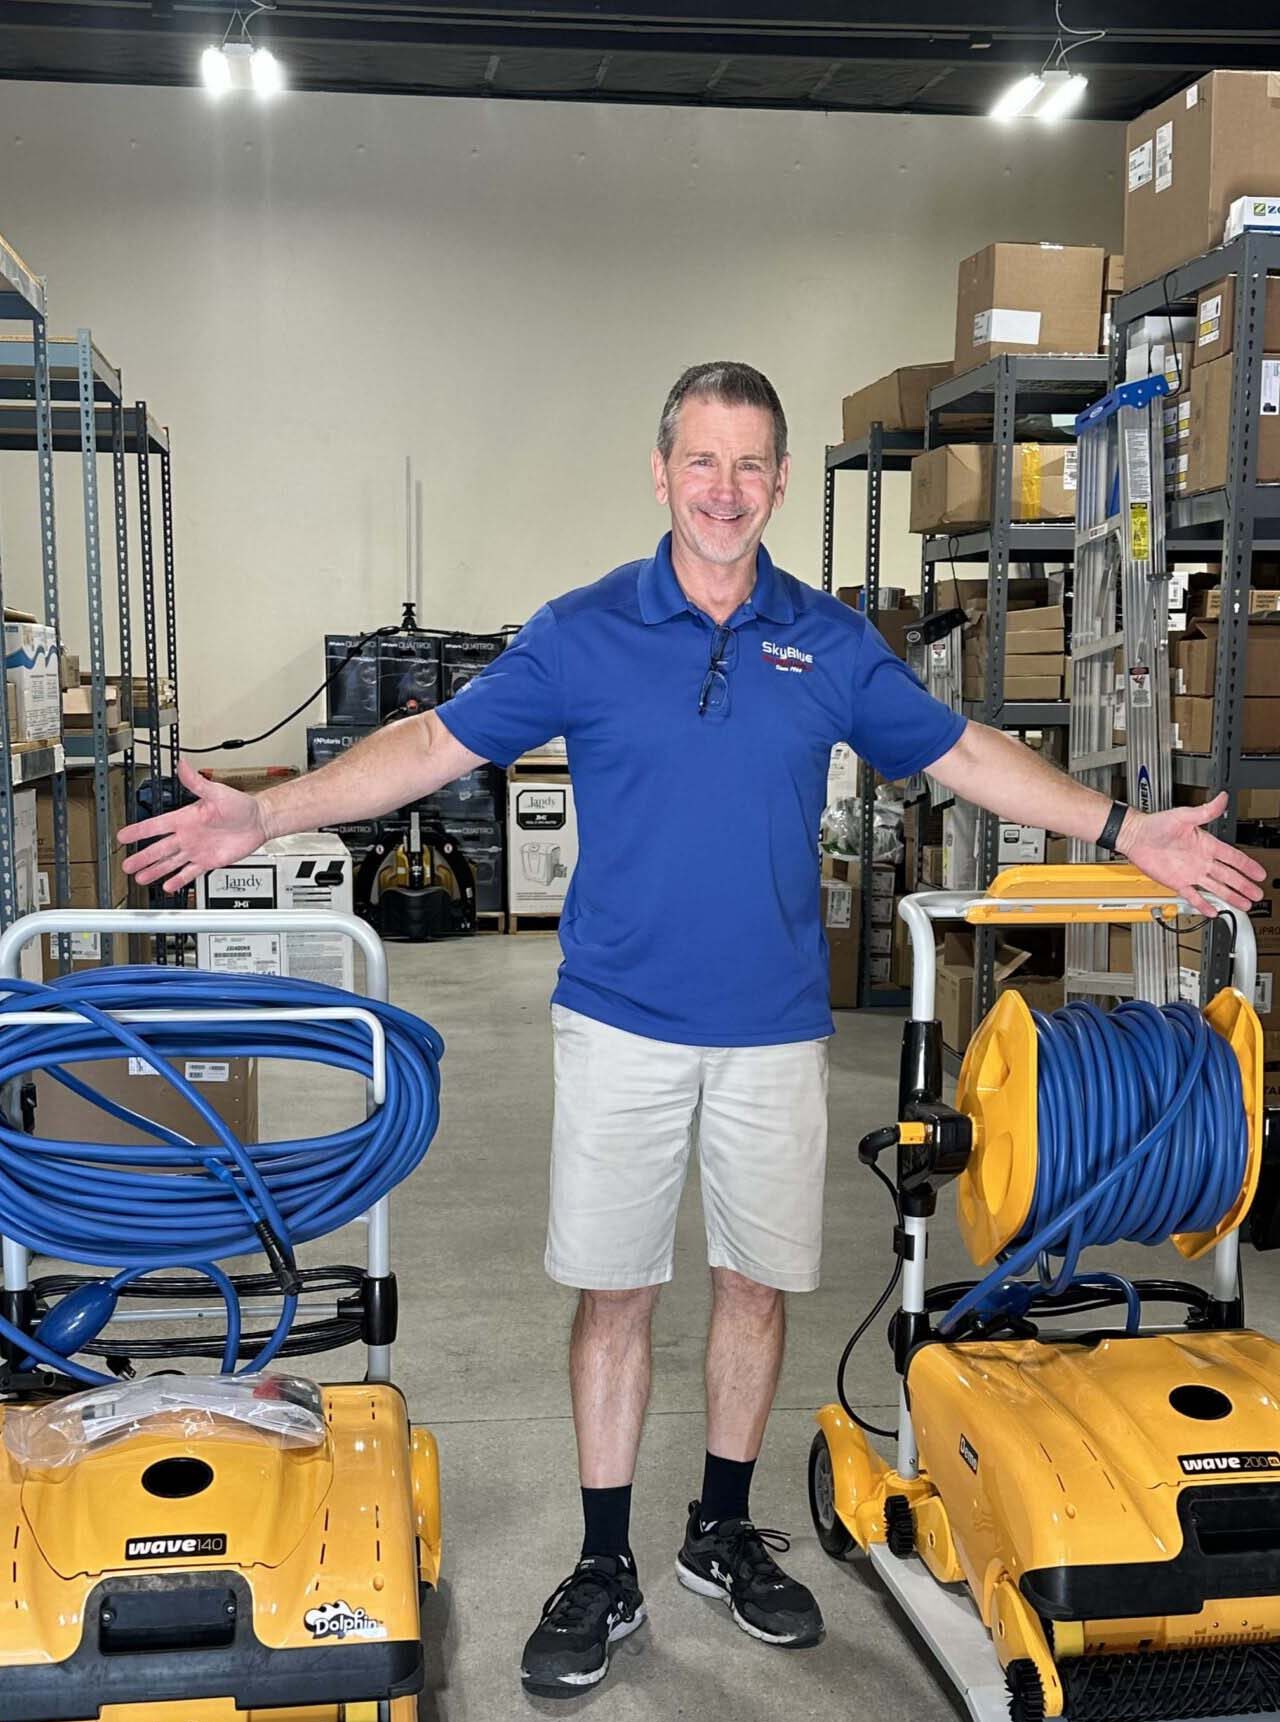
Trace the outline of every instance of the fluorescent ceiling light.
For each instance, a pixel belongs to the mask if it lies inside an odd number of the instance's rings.
[[[225,94],[231,87],[231,68],[221,48],[210,46],[205,49],[201,57],[200,67],[202,80],[209,93],[215,97]]]
[[[1045,88],[1043,94],[1032,111],[1035,118],[1047,123],[1056,122],[1077,107],[1083,96],[1088,83],[1087,77],[1079,74],[1073,75],[1065,70],[1045,72]]]
[[[283,71],[280,63],[267,48],[259,48],[253,52],[251,62],[251,78],[254,91],[259,98],[266,99],[279,94],[283,88]]]
[[[1034,73],[1022,78],[1006,89],[990,111],[990,118],[1001,121],[1007,121],[1020,116],[1026,112],[1036,100],[1044,87],[1044,78]]]

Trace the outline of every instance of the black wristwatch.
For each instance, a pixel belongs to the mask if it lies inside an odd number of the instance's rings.
[[[1125,816],[1129,810],[1127,804],[1114,800],[1101,832],[1096,841],[1099,848],[1115,853],[1117,849],[1118,840]]]

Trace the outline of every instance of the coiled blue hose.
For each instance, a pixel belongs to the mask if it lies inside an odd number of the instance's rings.
[[[416,1169],[438,1125],[440,1036],[428,1023],[394,1006],[317,983],[285,978],[222,974],[177,967],[146,966],[93,969],[43,984],[7,979],[0,1005],[0,1086],[40,1069],[155,1140],[144,1147],[46,1140],[0,1123],[0,1232],[36,1252],[121,1270],[109,1283],[111,1299],[122,1284],[152,1270],[182,1266],[202,1272],[219,1287],[229,1310],[224,1372],[233,1370],[240,1338],[234,1289],[216,1259],[259,1251],[265,1226],[291,1263],[294,1246],[342,1228]],[[378,1015],[386,1036],[386,1100],[370,1117],[330,1135],[263,1144],[241,1144],[195,1086],[164,1061],[171,1059],[278,1058],[322,1063],[372,1078],[373,1056],[368,1028],[353,1020],[125,1024],[107,1013],[132,1009],[317,1009],[354,1004]],[[215,1133],[215,1146],[198,1146],[98,1094],[90,1085],[57,1067],[140,1056],[187,1099]],[[0,1319],[0,1335],[25,1348],[27,1355],[94,1385],[112,1381]],[[298,1299],[287,1295],[273,1337],[244,1368],[246,1372],[265,1368],[287,1339]],[[5,1014],[42,1008],[79,1011],[85,1022],[2,1026]]]
[[[1157,1245],[1176,1233],[1212,1230],[1238,1197],[1247,1171],[1248,1131],[1238,1061],[1228,1044],[1191,1005],[1126,1000],[1107,1013],[1082,1000],[1049,1014],[1032,1012],[1038,1031],[1037,1173],[1032,1205],[1023,1230],[992,1271],[952,1306],[939,1326],[944,1335],[973,1310],[988,1311],[999,1304],[1009,1282],[1038,1263],[1041,1288],[1055,1294],[1091,1278],[1077,1272],[1082,1250],[1123,1241]],[[1129,1326],[1137,1325],[1136,1297],[1129,1297]]]

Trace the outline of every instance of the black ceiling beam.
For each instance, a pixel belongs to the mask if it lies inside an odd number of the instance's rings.
[[[988,48],[971,48],[967,38],[842,30],[817,33],[791,24],[775,30],[693,28],[595,20],[528,23],[511,17],[488,20],[456,10],[453,17],[366,16],[335,8],[301,14],[283,7],[274,14],[263,14],[253,21],[254,39],[287,51],[288,47],[422,46],[495,52],[524,51],[706,55],[716,58],[814,58],[864,64],[1020,65],[1044,56],[1046,39],[992,40]],[[88,39],[100,33],[183,40],[194,46],[221,36],[230,15],[230,6],[185,6],[177,0],[171,13],[156,13],[138,6],[53,3],[48,0],[7,0],[0,14],[0,37],[27,29],[66,30]],[[1156,31],[1140,42],[1113,30],[1100,42],[1083,44],[1070,56],[1076,67],[1178,72],[1218,65],[1266,69],[1280,61],[1280,29],[1221,39],[1200,31],[1181,39]]]

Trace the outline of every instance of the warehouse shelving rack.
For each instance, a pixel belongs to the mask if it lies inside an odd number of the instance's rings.
[[[1034,437],[1018,431],[1032,420],[1070,417],[1106,390],[1109,363],[1105,355],[1036,354],[1000,355],[935,387],[929,395],[924,447],[932,449],[946,439],[943,414],[989,418],[993,460],[991,525],[981,531],[926,535],[922,541],[921,611],[925,616],[934,610],[938,564],[984,564],[988,581],[986,669],[982,699],[963,702],[964,712],[985,724],[1010,731],[1038,731],[1067,725],[1068,701],[1014,702],[1004,700],[1008,579],[1012,565],[1072,561],[1075,529],[1072,522],[1017,522],[1012,519],[1014,447],[1019,440],[1070,441],[1070,433],[1036,425]],[[975,936],[974,1022],[976,1027],[994,1003],[995,933],[981,928]],[[990,883],[997,870],[999,821],[983,810],[978,821],[978,890]],[[969,431],[966,441],[986,441],[986,436]]]
[[[1208,755],[1173,754],[1174,783],[1231,791],[1231,802],[1216,831],[1229,842],[1237,833],[1236,792],[1248,788],[1280,788],[1280,754],[1246,755],[1242,753],[1246,639],[1253,557],[1256,552],[1280,552],[1280,484],[1257,483],[1258,426],[1261,408],[1263,326],[1268,275],[1280,275],[1280,233],[1246,230],[1237,238],[1119,297],[1113,310],[1112,380],[1119,381],[1126,329],[1139,318],[1184,311],[1202,289],[1233,275],[1236,280],[1232,381],[1225,488],[1167,501],[1166,548],[1168,564],[1220,558],[1222,591],[1211,746]],[[1209,996],[1228,980],[1230,939],[1220,920],[1209,927],[1210,946],[1203,967],[1203,984]]]
[[[912,458],[925,446],[920,432],[890,432],[875,421],[865,437],[827,448],[825,463],[823,533],[822,590],[834,592],[834,561],[836,473],[855,470],[866,474],[864,600],[867,619],[874,625],[879,611],[882,487],[885,472],[909,473]],[[872,986],[870,976],[871,915],[870,870],[873,861],[875,796],[873,772],[860,760],[859,783],[860,929],[857,1007],[900,1008],[909,1002],[909,991],[891,986]]]
[[[45,282],[0,238],[0,335],[12,324],[29,326],[31,447],[36,452],[44,616],[61,650],[54,500],[52,405]],[[0,925],[9,926],[20,914],[17,892],[13,794],[16,788],[44,779],[51,781],[55,853],[54,888],[59,902],[69,902],[68,821],[65,756],[60,742],[15,753],[8,718],[7,700],[0,697],[0,753],[8,764],[0,774]],[[0,619],[3,615],[3,560],[0,554]],[[67,947],[60,943],[60,954],[65,962]]]

